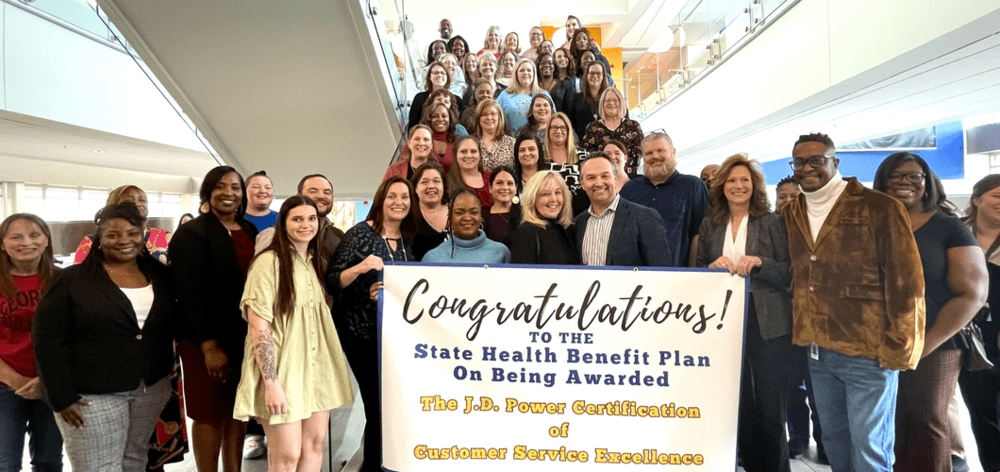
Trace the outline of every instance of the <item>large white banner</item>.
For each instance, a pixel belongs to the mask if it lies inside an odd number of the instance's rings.
[[[656,468],[675,466],[730,472],[735,469],[738,404],[747,284],[745,279],[716,271],[684,270],[561,269],[530,267],[478,267],[399,264],[385,267],[381,319],[381,351],[383,466],[398,472],[436,471],[595,470],[606,464],[633,464]]]

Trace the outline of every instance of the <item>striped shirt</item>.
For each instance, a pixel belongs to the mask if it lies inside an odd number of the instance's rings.
[[[599,266],[606,265],[607,254],[610,234],[613,225],[618,204],[620,200],[621,196],[617,194],[612,204],[599,215],[594,215],[592,204],[588,211],[589,215],[583,240],[582,249],[582,261],[584,265]]]

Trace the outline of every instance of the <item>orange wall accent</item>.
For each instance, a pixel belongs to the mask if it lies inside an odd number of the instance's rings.
[[[623,71],[622,52],[621,48],[602,48],[601,52],[608,61],[611,67],[611,75],[614,80],[616,85],[619,90],[624,91]]]

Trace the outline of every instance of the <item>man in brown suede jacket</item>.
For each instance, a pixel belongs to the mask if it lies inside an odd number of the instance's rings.
[[[896,395],[899,370],[915,368],[922,351],[924,328],[924,282],[920,258],[904,207],[895,199],[862,186],[855,178],[843,179],[837,170],[839,163],[832,140],[824,134],[802,135],[793,148],[792,169],[803,194],[783,208],[792,263],[793,343],[809,347],[809,367],[823,433],[822,441],[834,471],[892,471]]]

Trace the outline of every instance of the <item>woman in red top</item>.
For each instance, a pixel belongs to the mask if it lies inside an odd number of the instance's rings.
[[[6,218],[0,225],[0,470],[21,470],[25,433],[31,431],[30,451],[32,467],[38,471],[60,471],[62,467],[62,440],[51,409],[41,400],[41,391],[30,332],[42,289],[51,281],[55,269],[50,230],[43,220],[33,214],[19,213]]]
[[[454,164],[448,173],[448,186],[453,192],[464,186],[478,195],[483,208],[492,206],[492,198],[489,184],[490,176],[489,172],[484,172],[481,159],[479,141],[473,136],[464,136],[455,143],[455,159]]]
[[[192,440],[196,465],[200,472],[213,472],[217,470],[221,451],[224,472],[239,472],[242,461],[242,446],[245,429],[244,424],[232,417],[244,354],[244,343],[248,328],[239,305],[247,272],[254,253],[254,244],[257,234],[256,226],[243,218],[246,205],[246,192],[243,178],[233,167],[219,166],[209,171],[203,180],[199,195],[202,203],[207,205],[207,211],[179,228],[170,243],[171,270],[179,296],[179,303],[183,318],[183,332],[177,350],[182,360],[186,413],[193,421]]]

